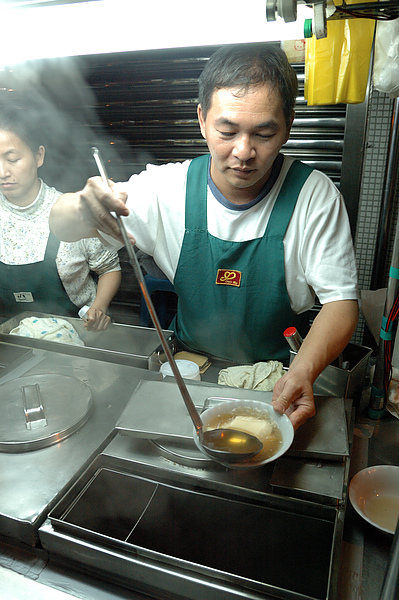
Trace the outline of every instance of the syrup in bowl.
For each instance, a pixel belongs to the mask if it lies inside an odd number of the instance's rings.
[[[215,404],[201,413],[201,418],[204,424],[204,431],[216,429],[229,429],[240,430],[259,439],[263,447],[255,456],[243,462],[228,465],[233,468],[252,468],[261,466],[276,459],[287,451],[293,441],[294,431],[291,423],[288,417],[275,412],[271,404],[262,401],[225,399],[211,398]],[[220,404],[216,404],[219,399]]]

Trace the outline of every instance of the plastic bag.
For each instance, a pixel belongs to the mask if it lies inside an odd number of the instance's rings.
[[[392,21],[378,21],[376,30],[375,51],[373,74],[373,85],[378,91],[386,93],[392,98],[399,96],[399,18]]]
[[[305,63],[305,54],[306,46],[305,39],[296,39],[294,40],[285,40],[281,41],[281,46],[285,53],[290,64],[301,63]]]
[[[305,77],[305,98],[309,105],[320,105],[344,103],[360,103],[364,101],[367,85],[375,23],[371,20],[361,19],[350,19],[346,20],[333,20],[327,21],[327,38],[318,39],[314,36],[306,40]]]

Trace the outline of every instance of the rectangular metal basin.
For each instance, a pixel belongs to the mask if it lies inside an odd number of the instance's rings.
[[[342,512],[336,508],[266,493],[256,498],[227,492],[205,481],[192,480],[149,471],[145,474],[131,464],[101,454],[52,511],[39,533],[43,547],[51,553],[60,555],[108,579],[152,595],[161,593],[169,598],[185,598],[189,600],[218,600],[279,598],[309,600],[331,600],[335,597],[336,573],[343,518]]]
[[[0,340],[12,344],[24,345],[24,346],[79,356],[152,370],[158,370],[161,363],[159,359],[159,338],[156,329],[113,323],[105,331],[97,332],[88,331],[84,328],[82,319],[70,317],[59,317],[71,323],[84,343],[84,347],[31,338],[10,334],[11,330],[18,326],[22,319],[34,316],[41,318],[57,316],[43,313],[36,313],[26,311],[0,324]],[[165,336],[172,349],[175,333],[166,329]]]
[[[180,439],[192,440],[193,426],[187,410],[185,410],[179,389],[173,377],[160,381],[142,381],[135,390],[117,424],[117,430],[123,434],[141,438],[171,440]],[[347,425],[343,398],[316,397],[316,415],[296,431],[293,443],[288,452],[292,455],[331,460],[343,460],[349,453]],[[207,385],[195,381],[187,383],[187,388],[198,410],[202,410],[209,397],[217,398],[248,399],[271,402],[272,393],[246,389]]]

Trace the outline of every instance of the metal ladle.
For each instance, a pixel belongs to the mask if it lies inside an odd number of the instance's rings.
[[[162,346],[168,360],[186,406],[195,428],[201,446],[206,454],[215,459],[223,462],[234,463],[243,462],[254,456],[262,449],[263,445],[256,437],[241,431],[229,429],[216,429],[208,431],[203,431],[203,423],[190,395],[167,342],[147,288],[137,257],[120,216],[116,215],[117,220],[128,255],[130,263],[133,269]],[[104,184],[109,186],[109,181],[99,150],[93,146],[92,150],[93,156]]]

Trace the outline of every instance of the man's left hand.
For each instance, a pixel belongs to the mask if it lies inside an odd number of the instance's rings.
[[[272,401],[273,408],[279,413],[285,413],[290,419],[295,430],[316,414],[312,385],[310,381],[304,377],[288,371],[282,378],[278,380],[274,387]]]

